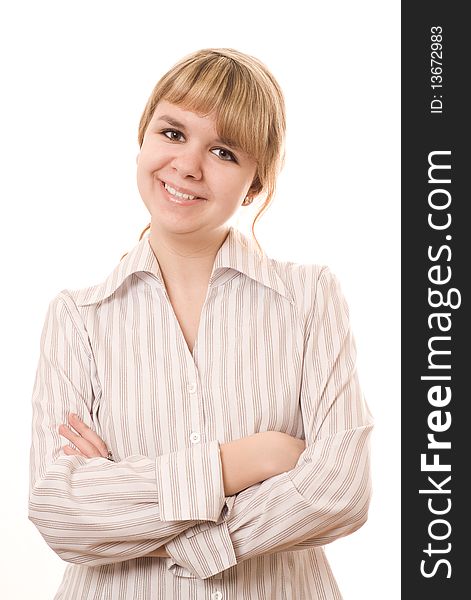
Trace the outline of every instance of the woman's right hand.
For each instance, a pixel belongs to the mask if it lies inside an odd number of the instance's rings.
[[[293,469],[296,465],[300,456],[307,446],[305,440],[294,437],[282,432],[274,431],[268,431],[257,434],[260,438],[260,450],[267,466],[269,477],[274,476]]]
[[[287,434],[275,431],[268,431],[255,433],[245,437],[220,444],[220,452],[225,495],[230,496],[271,477],[292,469],[296,464],[305,446],[304,440],[297,439]]]

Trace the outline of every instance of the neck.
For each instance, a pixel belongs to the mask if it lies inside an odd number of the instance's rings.
[[[183,288],[198,285],[206,285],[210,277],[217,252],[228,234],[229,226],[224,226],[209,233],[194,232],[179,234],[169,234],[152,225],[150,231],[149,242],[156,257],[166,285],[176,285]]]

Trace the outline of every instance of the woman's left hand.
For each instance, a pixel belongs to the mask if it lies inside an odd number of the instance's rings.
[[[68,455],[78,455],[87,458],[101,457],[110,458],[110,454],[104,441],[92,430],[75,414],[71,413],[68,418],[69,427],[65,425],[60,425],[59,429],[59,433],[75,445],[78,450],[76,450],[67,445],[63,447],[64,453]],[[145,556],[152,557],[169,557],[163,545]],[[74,431],[69,428],[72,427]]]
[[[67,445],[63,447],[64,453],[68,455],[78,455],[87,458],[101,457],[110,458],[110,454],[104,441],[93,431],[75,414],[71,413],[68,418],[69,427],[63,424],[59,428],[59,433],[75,445],[78,450],[76,450]]]

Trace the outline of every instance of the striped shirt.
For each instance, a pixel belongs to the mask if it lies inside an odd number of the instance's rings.
[[[259,251],[254,242],[232,226],[215,257],[193,351],[189,349],[170,302],[158,263],[147,236],[142,238],[101,284],[77,290],[62,290],[50,301],[41,335],[39,362],[34,383],[29,517],[50,547],[68,564],[55,599],[170,600],[338,599],[342,598],[322,546],[357,530],[366,521],[370,496],[369,437],[373,422],[359,385],[347,306],[336,277],[324,266],[278,261]],[[219,444],[271,429],[306,440],[306,446],[295,467],[226,498],[224,491]],[[58,428],[73,411],[103,438],[116,461],[65,455]],[[145,556],[163,545],[171,558]]]

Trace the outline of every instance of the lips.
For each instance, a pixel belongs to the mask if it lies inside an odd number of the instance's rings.
[[[191,199],[180,198],[173,195],[166,189],[163,182],[161,180],[161,186],[164,194],[167,199],[174,204],[181,206],[186,207],[201,203],[206,201],[206,199],[198,197]]]
[[[188,195],[196,197],[194,199],[206,200],[193,191],[175,185],[169,182],[161,180],[165,188],[165,184],[168,188],[171,188],[181,194],[185,194]],[[182,199],[188,200],[190,200],[186,198]],[[166,190],[170,193],[168,189]]]

